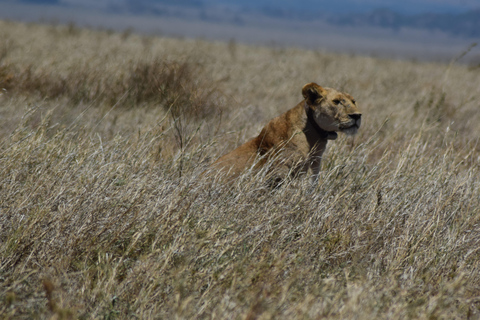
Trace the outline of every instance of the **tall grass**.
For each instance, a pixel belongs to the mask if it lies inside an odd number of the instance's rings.
[[[0,62],[0,81],[5,89],[1,97],[0,194],[0,313],[3,318],[103,318],[107,319],[158,318],[273,319],[474,318],[479,316],[480,196],[477,98],[478,72],[458,65],[423,64],[343,56],[292,49],[283,50],[181,40],[148,38],[82,30],[71,33],[68,27],[31,26],[1,22],[3,35],[9,42]],[[262,176],[245,175],[230,187],[201,179],[201,173],[210,161],[252,135],[271,117],[293,106],[300,98],[301,85],[311,80],[352,93],[366,117],[360,133],[354,139],[343,136],[329,144],[318,185],[312,190],[307,179],[294,181],[273,191],[266,188]],[[44,64],[49,55],[59,60]],[[73,59],[76,47],[84,51]],[[74,88],[83,88],[80,98]],[[449,67],[448,78],[441,77]],[[65,46],[52,46],[63,41]]]
[[[5,63],[0,67],[0,86],[11,95],[25,94],[30,95],[37,95],[43,98],[54,99],[66,96],[71,104],[88,103],[128,106],[147,104],[159,104],[167,108],[172,108],[178,113],[185,113],[189,116],[202,118],[219,111],[212,101],[207,101],[213,90],[198,91],[193,76],[198,77],[201,69],[188,62],[164,61],[156,58],[149,61],[133,61],[126,65],[121,72],[117,70],[90,68],[86,67],[79,69],[69,70],[67,74],[62,74],[55,70],[37,70],[31,65],[21,66]]]

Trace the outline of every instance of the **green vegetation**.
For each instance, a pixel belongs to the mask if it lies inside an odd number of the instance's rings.
[[[73,26],[45,26],[0,22],[0,277],[0,316],[6,319],[50,318],[55,319],[229,319],[375,319],[464,319],[480,316],[480,193],[479,98],[480,70],[465,66],[385,60],[294,49],[284,49],[151,37],[78,29]],[[274,191],[266,190],[263,178],[246,175],[230,188],[207,181],[200,176],[210,162],[255,134],[270,118],[294,106],[301,98],[301,86],[310,81],[351,93],[363,112],[363,127],[355,138],[342,136],[328,145],[319,184],[312,190],[307,179],[292,182]]]

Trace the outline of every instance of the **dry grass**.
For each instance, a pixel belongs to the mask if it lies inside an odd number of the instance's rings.
[[[0,101],[0,314],[2,318],[207,319],[334,319],[477,318],[480,314],[480,209],[479,70],[462,66],[393,61],[291,49],[280,49],[141,36],[78,29],[0,22],[0,84],[4,88]],[[295,181],[273,192],[265,189],[263,178],[246,175],[230,189],[199,179],[199,174],[211,160],[254,135],[267,120],[295,105],[301,99],[300,87],[310,81],[347,91],[356,98],[364,114],[363,127],[354,139],[343,136],[329,144],[318,186],[311,190],[306,180]]]

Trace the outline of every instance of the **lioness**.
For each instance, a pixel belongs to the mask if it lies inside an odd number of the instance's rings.
[[[348,94],[340,92],[330,88],[324,88],[314,83],[307,83],[302,89],[304,100],[292,109],[273,119],[263,128],[259,135],[220,158],[212,164],[212,169],[224,176],[229,180],[238,177],[246,167],[257,170],[269,163],[271,167],[267,170],[272,173],[271,180],[276,185],[289,175],[294,176],[306,173],[310,167],[312,171],[312,182],[316,182],[320,169],[321,157],[325,150],[328,140],[336,140],[338,131],[351,135],[356,134],[361,124],[361,114],[353,97]]]

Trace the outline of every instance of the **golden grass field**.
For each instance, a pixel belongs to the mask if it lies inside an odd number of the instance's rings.
[[[155,37],[79,29],[74,26],[48,26],[0,21],[0,319],[474,319],[480,317],[480,69],[466,65],[402,61],[302,50]],[[200,176],[210,162],[257,134],[267,121],[301,102],[301,86],[312,81],[353,94],[364,116],[359,134],[329,142],[317,187],[310,188],[308,179],[295,180],[274,191],[266,188],[263,176],[244,175],[232,186],[218,185]]]

